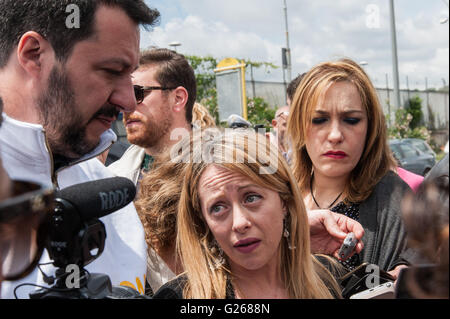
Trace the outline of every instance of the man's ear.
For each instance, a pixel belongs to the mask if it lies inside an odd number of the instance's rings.
[[[274,127],[275,128],[277,124],[277,120],[276,119],[272,119],[272,123],[271,121],[272,127]]]
[[[43,69],[43,64],[51,55],[53,59],[54,54],[53,49],[48,41],[39,34],[33,31],[29,31],[24,34],[21,38],[18,45],[17,50],[17,54],[18,62],[27,73],[34,77],[39,77],[39,76]]]
[[[188,100],[188,93],[186,89],[184,87],[180,86],[174,90],[175,96],[175,100],[174,109],[177,113],[185,109],[184,108]]]

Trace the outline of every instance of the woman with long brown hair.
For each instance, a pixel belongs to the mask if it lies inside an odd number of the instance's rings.
[[[343,59],[335,62],[324,62],[312,68],[303,78],[293,98],[288,123],[288,132],[293,150],[293,171],[301,192],[302,197],[308,210],[326,209],[346,215],[360,222],[366,231],[363,240],[365,247],[361,253],[356,255],[343,264],[351,269],[363,262],[373,263],[387,271],[395,270],[393,276],[407,262],[403,257],[406,244],[406,238],[400,212],[400,202],[408,187],[394,171],[396,164],[387,142],[387,129],[384,115],[375,90],[369,78],[361,67],[351,59]]]
[[[331,298],[340,296],[340,288],[330,273],[311,253],[308,217],[295,180],[286,162],[275,148],[270,148],[266,138],[252,131],[228,131],[224,134],[218,132],[208,140],[197,138],[186,143],[182,149],[187,151],[177,160],[186,164],[177,218],[177,248],[185,273],[165,285],[155,294],[155,298],[321,298]]]

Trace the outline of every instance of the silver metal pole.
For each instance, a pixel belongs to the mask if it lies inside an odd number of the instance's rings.
[[[444,87],[443,86],[444,92],[443,90],[445,102],[444,106],[445,114],[445,120],[446,124],[445,126],[448,131],[449,126],[448,109],[448,105],[447,98],[448,92],[449,91],[445,92],[446,82],[444,78],[442,78],[443,83]]]
[[[255,83],[253,73],[253,66],[254,65],[250,64],[251,78],[252,86],[253,100],[256,96]]]
[[[406,76],[407,93],[408,103],[408,107],[411,107],[410,95],[409,82],[408,76]]]
[[[393,71],[393,75],[394,95],[396,107],[399,108],[401,107],[400,101],[399,80],[398,64],[397,49],[396,31],[395,22],[395,16],[394,5],[393,0],[390,0],[390,19],[391,25],[390,32],[391,30],[392,51]]]
[[[286,31],[286,44],[287,68],[287,80],[290,82],[292,78],[291,72],[292,68],[291,61],[291,53],[289,43],[289,37],[288,24],[287,7],[286,0],[283,0],[284,4],[285,27]]]
[[[283,78],[284,90],[285,104],[287,100],[287,85],[286,81],[285,68],[284,67],[282,68],[283,74]]]
[[[386,82],[387,99],[388,103],[388,112],[389,116],[388,127],[392,126],[391,125],[391,104],[390,93],[388,81],[388,75],[387,73],[385,74]]]

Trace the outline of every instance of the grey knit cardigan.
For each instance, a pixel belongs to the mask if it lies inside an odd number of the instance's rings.
[[[375,187],[372,193],[365,201],[360,204],[360,221],[365,231],[363,238],[364,247],[361,253],[362,262],[367,262],[378,265],[382,269],[386,271],[391,270],[400,264],[409,264],[408,259],[412,259],[415,253],[406,247],[407,242],[407,238],[401,214],[401,203],[402,199],[406,193],[411,191],[408,185],[396,174],[392,172],[388,172]]]

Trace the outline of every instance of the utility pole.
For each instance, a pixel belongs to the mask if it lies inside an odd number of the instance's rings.
[[[173,51],[177,52],[177,47],[182,45],[180,44],[182,43],[175,41],[173,42],[172,42],[168,45],[171,47],[173,47]]]
[[[291,62],[291,54],[289,42],[288,20],[287,11],[287,7],[286,0],[283,0],[284,4],[285,27],[286,33],[286,50],[287,66],[286,68],[287,72],[287,81],[290,82],[292,78],[291,71],[292,67]]]
[[[394,5],[393,0],[389,0],[390,2],[390,17],[391,29],[390,27],[391,34],[392,50],[393,72],[394,97],[395,99],[396,107],[399,108],[401,107],[400,102],[399,79],[398,65],[397,48],[396,30],[395,23],[395,16]]]
[[[252,86],[253,100],[256,96],[255,83],[253,73],[253,64],[249,63],[250,64],[251,78]]]
[[[407,93],[408,103],[408,107],[410,107],[411,106],[410,101],[410,96],[409,81],[408,76],[406,76]]]
[[[444,106],[445,108],[445,117],[446,125],[445,125],[447,130],[449,129],[449,125],[448,110],[448,102],[447,98],[448,92],[448,88],[446,93],[445,91],[446,85],[446,82],[444,78],[442,78],[443,84],[444,85],[443,90],[445,102]]]
[[[388,80],[388,75],[386,72],[385,76],[386,80],[386,86],[388,105],[388,110],[389,118],[388,125],[390,128],[391,124],[391,105],[390,94]]]

